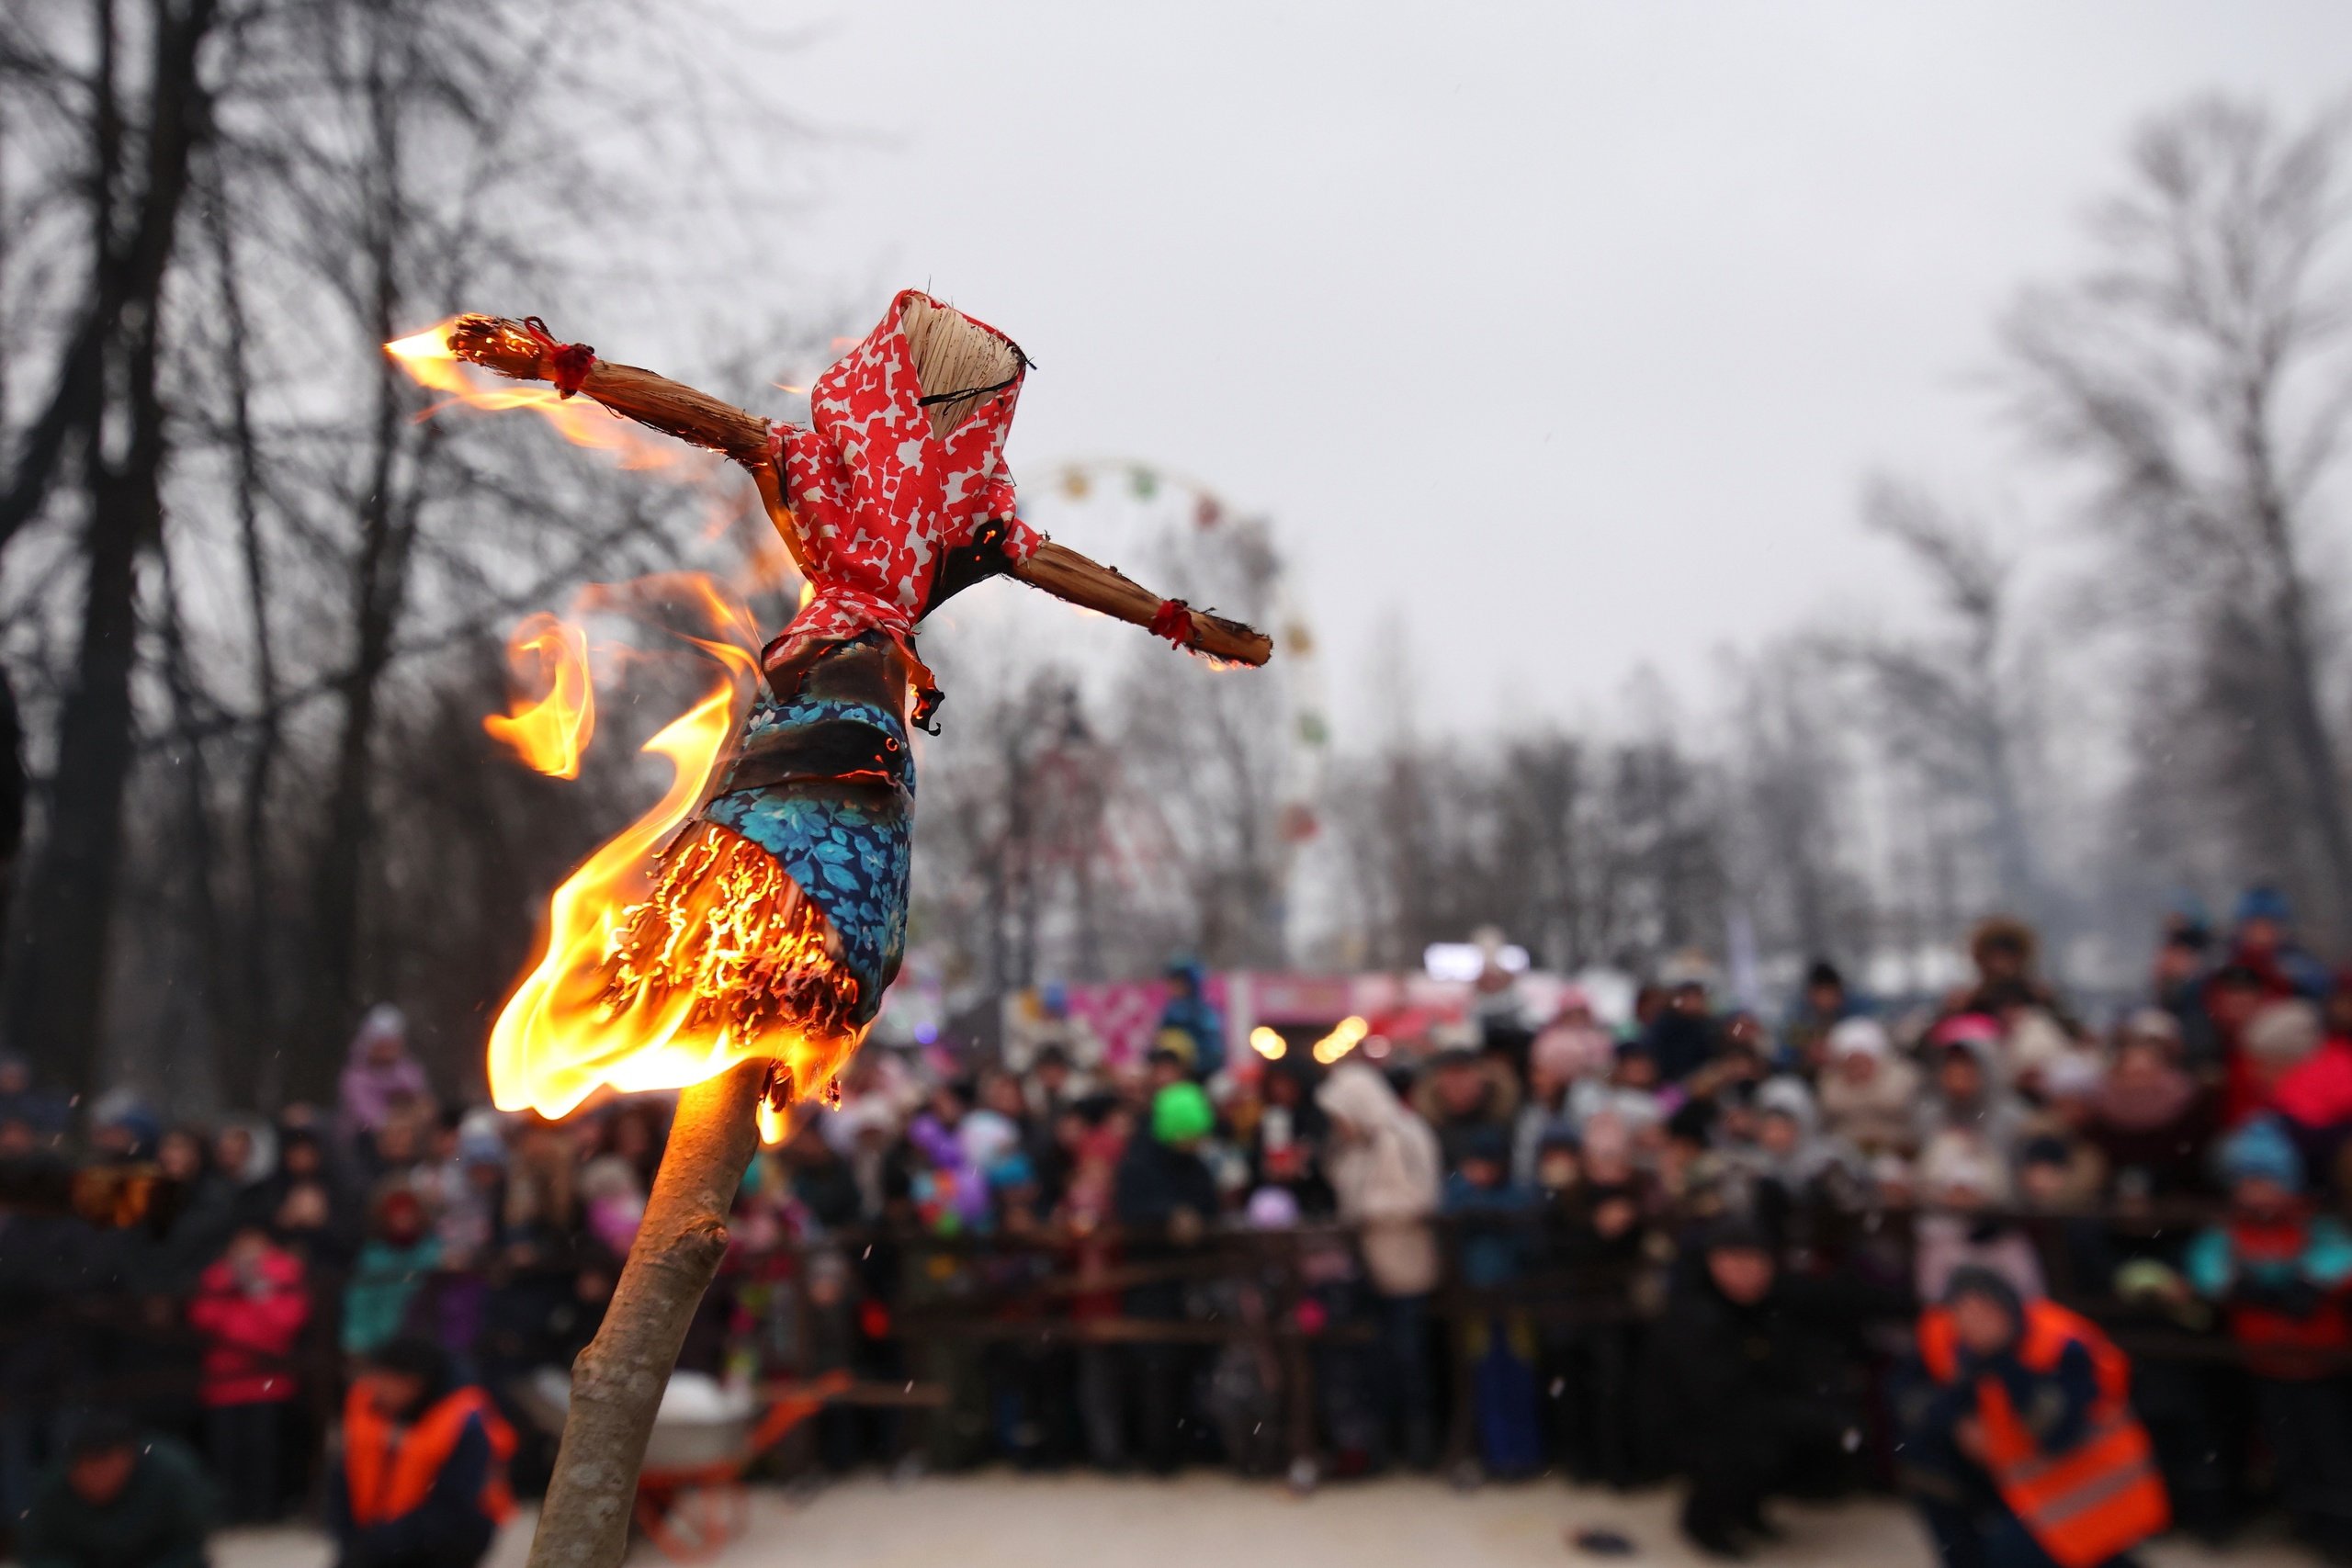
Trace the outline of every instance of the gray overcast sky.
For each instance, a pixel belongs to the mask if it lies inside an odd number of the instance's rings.
[[[1853,524],[1859,476],[1888,464],[1979,496],[2015,493],[2017,454],[1966,378],[1987,361],[1990,319],[2020,280],[2066,266],[2085,201],[2117,175],[2130,126],[2145,112],[2209,87],[2258,93],[2298,114],[2352,86],[2352,7],[2338,4],[1635,5],[862,4],[835,6],[813,44],[784,60],[778,101],[826,130],[790,270],[847,285],[919,282],[1009,331],[1038,359],[1011,447],[1015,474],[1069,455],[1131,454],[1196,473],[1276,523],[1318,631],[1342,728],[1368,721],[1371,647],[1391,609],[1408,613],[1429,718],[1483,724],[1512,708],[1569,716],[1605,708],[1644,660],[1696,694],[1717,646],[1749,642],[1825,606],[1898,593],[1893,564]]]

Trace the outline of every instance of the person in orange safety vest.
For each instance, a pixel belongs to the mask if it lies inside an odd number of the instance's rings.
[[[402,1337],[377,1351],[350,1391],[345,1408],[341,1483],[330,1488],[330,1519],[339,1547],[338,1568],[470,1568],[484,1557],[513,1506],[503,1472],[515,1447],[514,1434],[481,1389],[454,1384],[447,1356],[427,1340]]]
[[[1947,1568],[2085,1568],[2131,1563],[2130,1550],[2169,1526],[2169,1506],[2150,1440],[2127,1402],[2129,1362],[2095,1325],[2047,1300],[2021,1301],[2006,1280],[1985,1269],[1965,1268],[1954,1273],[1942,1304],[1928,1309],[1919,1323],[1917,1363],[1896,1404],[1905,1429],[1901,1456],[1907,1483]]]

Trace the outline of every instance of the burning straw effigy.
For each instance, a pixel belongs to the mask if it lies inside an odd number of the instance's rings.
[[[776,425],[704,393],[558,339],[540,322],[472,315],[388,347],[424,381],[444,386],[459,360],[515,381],[548,383],[566,419],[580,398],[743,467],[810,590],[799,612],[757,659],[760,692],[731,737],[733,686],[722,687],[647,745],[672,758],[677,776],[663,803],[594,854],[550,899],[547,949],[500,1015],[489,1047],[492,1097],[501,1108],[564,1115],[598,1089],[683,1089],[670,1145],[602,1329],[574,1364],[568,1419],[529,1562],[537,1568],[609,1568],[624,1556],[637,1478],[660,1400],[693,1314],[726,1248],[725,1220],[761,1131],[789,1102],[827,1088],[873,1021],[904,951],[914,785],[910,726],[929,728],[941,695],[916,651],[916,628],[943,601],[979,581],[1005,574],[1223,662],[1261,666],[1272,651],[1264,634],[1148,590],[1023,524],[1001,452],[1029,362],[1008,336],[910,289],[811,389],[808,426]],[[534,644],[581,693],[551,742],[560,753],[585,739],[582,646],[542,629]],[[495,395],[499,406],[548,400],[537,389]]]

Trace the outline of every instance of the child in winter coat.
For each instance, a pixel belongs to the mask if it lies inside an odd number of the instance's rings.
[[[345,1293],[342,1341],[345,1353],[365,1357],[388,1344],[402,1332],[414,1295],[441,1262],[440,1243],[428,1226],[424,1205],[413,1191],[396,1186],[379,1200],[372,1234],[357,1257]]]
[[[1541,1468],[1544,1457],[1534,1365],[1538,1350],[1532,1324],[1523,1311],[1487,1311],[1462,1325],[1462,1364],[1471,1369],[1482,1456],[1488,1472],[1498,1476],[1524,1476]],[[1510,1149],[1502,1128],[1482,1128],[1460,1145],[1457,1169],[1445,1179],[1443,1211],[1456,1221],[1460,1280],[1472,1292],[1506,1288],[1520,1280],[1536,1214],[1532,1192],[1510,1181]]]
[[[274,1517],[283,1493],[279,1444],[287,1406],[300,1391],[291,1359],[312,1308],[301,1262],[293,1255],[273,1245],[262,1226],[251,1223],[237,1229],[224,1255],[202,1270],[187,1313],[189,1324],[204,1340],[199,1383],[209,1455],[231,1522],[264,1522]]]
[[[2302,1193],[2303,1164],[2291,1138],[2276,1119],[2266,1115],[2247,1123],[2222,1145],[2219,1160],[2232,1196],[2226,1222],[2198,1235],[2186,1258],[2186,1275],[2200,1294],[2225,1306],[2232,1335],[2246,1351],[2258,1412],[2278,1463],[2281,1497],[2298,1534],[2336,1561],[2352,1554],[2352,1408],[2333,1357],[2352,1347],[2352,1320],[2346,1314],[2347,1286],[2352,1286],[2352,1235],[2332,1218],[2312,1213]]]

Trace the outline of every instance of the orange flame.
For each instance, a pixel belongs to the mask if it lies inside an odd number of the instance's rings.
[[[508,643],[508,660],[520,686],[545,686],[547,694],[535,700],[512,704],[508,714],[485,716],[482,726],[492,738],[511,748],[525,763],[541,773],[568,780],[579,776],[582,755],[593,736],[595,715],[585,635],[581,627],[542,612],[526,616],[516,627]]]
[[[566,1115],[602,1087],[626,1092],[687,1087],[748,1059],[777,1059],[788,1071],[797,1094],[828,1083],[865,1032],[847,1021],[858,996],[829,922],[767,852],[713,823],[687,826],[737,732],[740,701],[757,674],[756,632],[746,606],[705,573],[674,573],[582,593],[583,607],[625,610],[649,601],[687,601],[715,635],[685,637],[725,667],[727,676],[641,749],[671,762],[672,782],[657,805],[594,852],[551,894],[543,950],[493,1024],[487,1058],[493,1102],[503,1111],[531,1109],[549,1118]],[[763,1107],[761,1131],[773,1141],[785,1130],[780,1115]]]
[[[586,397],[562,398],[554,388],[503,382],[479,383],[448,347],[447,333],[455,318],[433,328],[384,344],[384,349],[418,384],[448,396],[449,403],[437,404],[428,414],[454,403],[492,412],[524,407],[536,411],[574,445],[613,453],[626,469],[666,468],[681,460],[681,448],[655,440]]]

